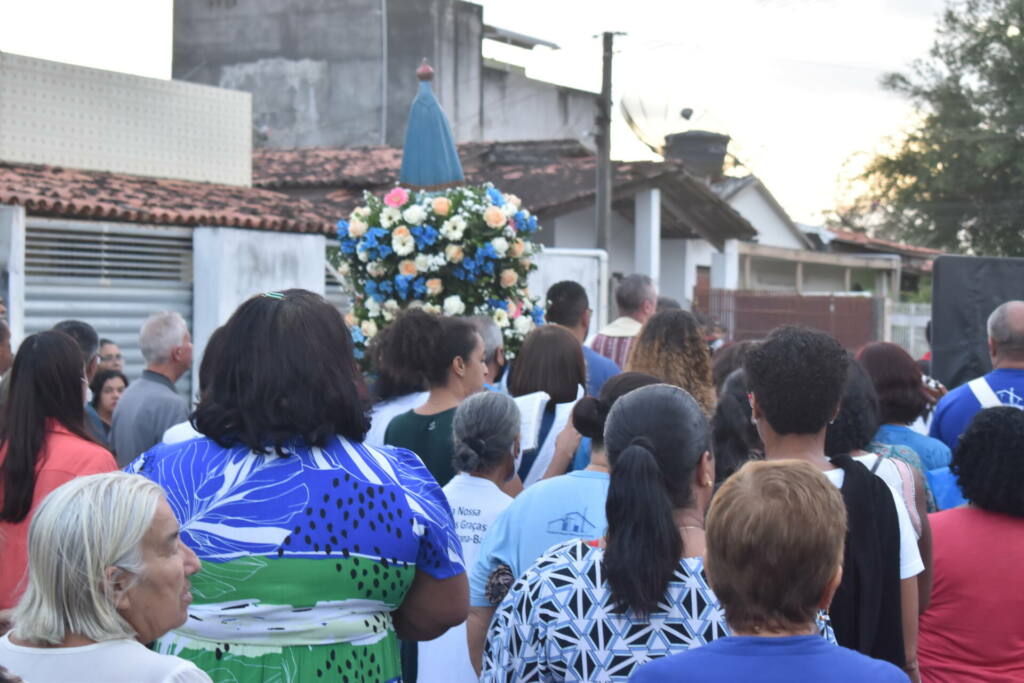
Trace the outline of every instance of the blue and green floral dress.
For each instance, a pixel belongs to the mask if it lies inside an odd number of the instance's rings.
[[[255,454],[245,447],[225,448],[206,438],[154,447],[127,467],[161,485],[181,526],[182,539],[202,559],[202,571],[191,578],[194,598],[186,624],[157,641],[157,650],[192,660],[217,682],[364,681],[400,680],[399,650],[390,613],[399,607],[418,569],[441,580],[464,572],[452,515],[440,487],[415,455],[403,449],[367,446],[335,436],[324,449],[293,443],[285,456]]]

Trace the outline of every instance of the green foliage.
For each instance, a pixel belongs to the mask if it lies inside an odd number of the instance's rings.
[[[1024,8],[1024,0],[963,0],[951,3],[941,18],[937,36],[928,59],[915,62],[910,74],[888,74],[882,85],[913,100],[921,116],[920,124],[909,132],[894,152],[877,156],[864,173],[872,190],[859,200],[859,221],[879,223],[884,233],[914,243],[965,253],[993,255],[1024,255]]]

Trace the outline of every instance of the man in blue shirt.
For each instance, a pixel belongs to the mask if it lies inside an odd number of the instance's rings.
[[[983,408],[1005,405],[1024,409],[1024,301],[1008,301],[996,308],[989,317],[987,323],[988,345],[993,371],[954,389],[939,401],[931,423],[930,435],[944,442],[952,449],[975,415]]]
[[[587,395],[598,396],[605,381],[620,373],[621,369],[615,362],[603,356],[584,344],[591,321],[591,311],[586,291],[579,283],[572,281],[562,281],[551,286],[547,292],[545,312],[546,323],[559,325],[566,328],[576,336],[580,342],[587,368]]]

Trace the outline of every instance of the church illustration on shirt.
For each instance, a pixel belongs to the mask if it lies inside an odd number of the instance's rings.
[[[573,536],[592,533],[596,526],[586,518],[586,509],[582,512],[570,512],[559,518],[554,519],[548,522],[547,527],[548,533],[555,534],[563,534]]]

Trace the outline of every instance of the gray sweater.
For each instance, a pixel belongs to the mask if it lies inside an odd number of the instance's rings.
[[[118,465],[123,468],[139,455],[160,442],[163,434],[166,429],[187,419],[189,410],[186,401],[175,392],[173,383],[166,376],[144,369],[142,377],[127,388],[118,402],[113,415],[109,441],[115,453]]]

